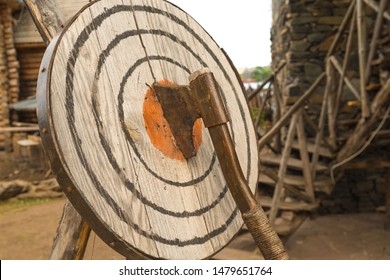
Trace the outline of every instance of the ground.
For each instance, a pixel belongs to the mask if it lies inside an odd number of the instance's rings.
[[[356,214],[325,216],[318,217],[314,220],[308,220],[284,243],[291,259],[350,259],[354,260],[365,259],[375,260],[382,259],[390,259],[390,232],[384,229],[384,223],[385,215],[380,213],[368,213],[364,214]],[[0,204],[0,259],[48,259],[58,223],[61,216],[65,198],[47,200],[34,200],[22,202],[10,202]],[[260,255],[256,254],[256,249],[248,233],[242,233],[227,249],[222,251],[216,258],[241,259],[255,259],[256,255],[260,260]],[[124,259],[123,257],[104,244],[96,235],[92,233],[84,259]]]
[[[313,259],[335,259],[369,260],[390,259],[390,231],[385,229],[385,215],[381,213],[362,213],[358,214],[351,214],[320,216],[312,220],[306,220],[300,228],[291,236],[287,239],[283,239],[287,251],[292,259],[308,260]],[[13,200],[0,203],[0,259],[48,259],[66,198],[58,198],[56,199],[45,199]],[[215,256],[216,259],[260,259],[261,257],[249,233],[243,231],[230,245]],[[22,179],[35,180],[40,180],[48,176],[46,168],[37,169],[24,168],[9,158],[5,159],[4,154],[0,154],[0,180]],[[124,257],[115,252],[92,232],[84,259],[124,259]]]

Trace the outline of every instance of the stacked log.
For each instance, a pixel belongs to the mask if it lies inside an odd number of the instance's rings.
[[[12,16],[12,10],[7,6],[0,10],[0,17],[2,22],[3,28],[3,34],[6,57],[8,71],[9,95],[9,103],[16,103],[19,99],[19,63],[17,57],[17,53],[14,42],[13,33],[13,24],[14,20]]]
[[[0,127],[5,127],[9,126],[9,122],[8,97],[9,88],[8,77],[8,67],[6,55],[5,36],[3,20],[2,13],[0,16],[1,20],[0,21]],[[11,144],[10,137],[10,133],[0,133],[0,150],[9,149]],[[4,11],[5,5],[0,3],[0,11]]]
[[[39,71],[40,63],[42,59],[45,50],[45,46],[31,48],[18,48],[18,58],[21,66],[20,71],[20,100],[23,100],[35,95],[36,93],[37,79]]]
[[[5,127],[10,126],[11,121],[17,121],[17,114],[10,115],[10,112],[8,108],[9,104],[16,103],[19,99],[19,64],[17,56],[17,52],[15,46],[13,32],[13,27],[14,21],[11,8],[5,1],[1,1],[0,6],[0,68],[0,127]],[[0,136],[0,150],[12,151],[12,141],[10,133],[2,133]]]

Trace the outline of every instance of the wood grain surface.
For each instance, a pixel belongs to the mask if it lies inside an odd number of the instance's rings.
[[[227,188],[207,130],[203,127],[202,140],[196,157],[186,160],[170,159],[154,146],[146,130],[143,113],[144,100],[151,84],[156,81],[167,80],[177,84],[188,84],[189,74],[204,67],[210,68],[219,84],[230,119],[229,127],[242,168],[253,192],[258,178],[258,161],[255,135],[247,104],[235,71],[223,52],[202,27],[182,10],[165,1],[127,0],[102,0],[85,7],[68,25],[45,56],[51,56],[50,65],[41,64],[41,72],[48,72],[41,75],[38,83],[46,84],[45,95],[41,94],[38,101],[46,106],[40,106],[40,116],[44,118],[40,125],[54,145],[50,152],[53,165],[62,165],[57,174],[69,198],[95,231],[108,243],[126,256],[126,251],[120,248],[129,248],[148,258],[177,259],[201,259],[210,257],[225,246],[234,236],[243,224],[240,214]]]

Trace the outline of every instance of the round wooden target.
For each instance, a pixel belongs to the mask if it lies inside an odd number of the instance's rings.
[[[241,216],[227,187],[206,128],[199,121],[196,135],[198,148],[197,155],[187,160],[183,157],[171,155],[164,147],[174,144],[167,125],[158,113],[159,109],[150,87],[154,82],[178,84],[189,84],[188,75],[206,66],[213,72],[220,88],[230,118],[229,127],[242,168],[253,192],[258,178],[258,159],[255,135],[248,106],[236,73],[223,52],[202,27],[183,11],[166,1],[146,0],[101,0],[84,7],[65,28],[58,38],[51,43],[44,57],[39,78],[38,114],[42,136],[53,169],[69,199],[94,230],[105,242],[124,255],[129,256],[135,252],[145,258],[172,259],[201,259],[210,257],[225,246],[235,235],[243,224]]]

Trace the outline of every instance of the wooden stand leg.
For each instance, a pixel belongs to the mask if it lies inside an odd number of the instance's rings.
[[[386,185],[386,217],[385,226],[386,230],[390,231],[390,168],[387,168],[386,173],[385,183]]]
[[[89,226],[85,223],[83,221],[81,217],[68,200],[64,207],[63,213],[57,232],[50,257],[51,260],[79,260],[83,258],[87,244],[88,239],[91,231]]]
[[[68,200],[63,211],[63,215],[59,226],[57,230],[57,235],[54,242],[51,254],[50,259],[82,259],[85,251],[90,232],[89,226],[83,221],[81,217]],[[37,28],[46,44],[50,42],[56,33],[62,30],[65,19],[63,14],[57,4],[57,1],[53,0],[24,0],[25,3],[35,23]]]

